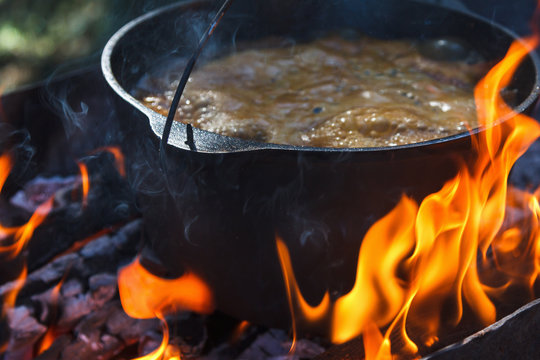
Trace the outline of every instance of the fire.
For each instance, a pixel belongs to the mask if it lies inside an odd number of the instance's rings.
[[[121,150],[118,146],[104,146],[106,147],[101,147],[92,152],[97,153],[105,151],[110,153],[114,156],[115,160],[115,165],[119,174],[123,177],[127,176],[126,175],[125,164],[125,159],[123,154]]]
[[[11,157],[7,154],[4,154],[0,155],[0,191],[1,193],[4,184],[11,170],[12,166],[12,162]]]
[[[150,273],[140,264],[139,257],[135,261],[120,270],[118,276],[118,286],[123,310],[131,317],[140,319],[159,318],[163,325],[163,339],[160,347],[151,353],[138,360],[153,360],[162,359],[166,353],[169,336],[168,327],[163,315],[174,312],[180,309],[193,311],[206,314],[211,313],[214,309],[214,304],[212,292],[204,282],[196,275],[188,272],[176,279],[164,279]],[[179,359],[180,355],[166,355],[165,359]]]
[[[4,228],[0,226],[0,230],[5,234],[13,235],[14,239],[13,243],[9,245],[0,246],[0,254],[7,254],[9,258],[13,259],[19,255],[33,235],[35,230],[45,219],[53,207],[54,198],[52,197],[46,201],[39,205],[26,224],[19,227],[9,228]]]
[[[13,236],[12,244],[0,246],[0,254],[7,254],[8,258],[12,259],[18,256],[33,235],[34,231],[45,219],[48,214],[51,210],[53,205],[53,200],[52,198],[38,206],[38,207],[26,224],[16,227],[5,227],[0,224],[0,240]],[[2,154],[0,157],[0,192],[9,174],[13,164],[9,154]]]
[[[162,326],[163,334],[163,338],[161,343],[159,347],[150,353],[144,356],[136,358],[132,360],[158,360],[163,359],[169,340],[169,329],[166,321],[163,317],[159,312],[154,315],[160,319]],[[165,359],[169,360],[169,358]]]
[[[26,256],[22,253],[26,246],[33,236],[35,229],[41,225],[53,208],[54,202],[54,195],[39,205],[26,223],[22,225],[7,227],[0,223],[0,253],[8,260]],[[24,285],[27,275],[27,269],[26,264],[17,279],[11,282],[11,288],[3,298],[2,311],[1,317],[6,316],[7,311],[14,308],[18,294]],[[58,330],[53,324],[35,348],[37,356],[49,348],[59,334]],[[13,166],[12,158],[9,153],[0,154],[0,192]],[[81,181],[83,197],[83,205],[86,207],[90,185],[88,169],[84,163],[78,162],[81,175]],[[97,150],[111,152],[115,158],[115,165],[120,175],[125,176],[125,168],[123,155],[118,147],[111,146]],[[111,231],[111,229],[104,229],[96,234],[76,243],[64,253],[76,251],[89,242],[103,234]],[[211,299],[206,302],[202,301],[198,305],[193,302],[180,301],[177,305],[201,309],[205,306],[211,308]],[[197,279],[188,275],[184,280],[185,285],[194,284],[193,288],[199,291],[199,293],[204,293],[204,289],[197,288]],[[54,308],[59,295],[60,288],[64,279],[53,289],[51,296],[52,304]],[[170,359],[180,359],[179,355],[175,355],[174,348],[169,346],[166,352],[171,354]],[[4,352],[7,348],[7,343],[0,346],[0,353]]]
[[[6,180],[11,170],[12,166],[12,161],[10,156],[8,153],[0,155],[0,193]],[[5,228],[0,223],[0,239],[12,235],[15,231],[15,229]]]
[[[331,319],[331,341],[341,343],[363,334],[366,359],[391,359],[392,353],[407,357],[418,357],[419,346],[430,347],[437,341],[443,327],[454,327],[462,320],[464,307],[470,309],[484,326],[493,323],[498,316],[493,300],[501,297],[510,286],[522,284],[530,288],[531,297],[535,295],[532,288],[540,275],[540,188],[535,194],[507,187],[507,179],[514,163],[540,135],[540,125],[534,120],[522,114],[515,113],[500,96],[500,91],[509,84],[513,73],[526,55],[538,45],[538,38],[533,37],[513,43],[505,58],[491,70],[475,89],[475,96],[479,121],[483,130],[471,135],[476,157],[473,164],[463,164],[455,178],[447,182],[439,191],[428,196],[419,204],[405,195],[392,211],[378,221],[368,230],[361,244],[355,282],[351,291],[330,304],[326,296],[317,308],[306,304],[295,280],[287,249],[280,239],[276,240],[295,331],[295,322],[299,320],[314,322],[328,314]],[[506,213],[507,206],[520,210],[520,220],[516,223]],[[498,279],[504,279],[504,283],[496,283],[484,274],[493,269],[494,262]],[[409,337],[408,328],[421,329],[417,332],[422,335],[413,340]],[[399,340],[390,344],[390,338]],[[378,330],[385,327],[384,335]]]
[[[163,314],[181,309],[207,314],[214,310],[213,296],[207,285],[195,274],[187,273],[176,279],[164,279],[150,273],[142,266],[138,259],[120,270],[118,276],[118,283],[120,296],[123,308],[128,315],[134,318],[143,319],[154,318],[156,313]]]
[[[367,359],[386,360],[391,360],[392,358],[390,351],[390,344],[389,340],[384,338],[380,332],[376,324],[372,323],[366,325],[363,336],[364,346],[366,357]]]
[[[12,287],[3,300],[2,313],[2,317],[6,316],[7,311],[15,307],[15,304],[18,294],[22,288],[27,277],[27,268],[26,263],[22,270],[17,279],[12,282]]]
[[[289,353],[294,353],[296,345],[296,323],[295,308],[299,309],[303,319],[304,319],[312,323],[322,321],[328,311],[330,303],[330,298],[328,292],[326,292],[320,304],[315,307],[310,306],[303,297],[296,281],[291,262],[289,253],[287,248],[283,241],[278,236],[276,241],[279,258],[284,278],[290,311],[291,313],[292,323],[293,339]]]
[[[67,254],[79,251],[83,247],[96,239],[97,239],[112,232],[118,228],[118,226],[112,226],[112,227],[99,230],[99,231],[81,240],[75,241],[69,248],[62,252],[56,255],[53,260],[63,256]]]
[[[77,162],[81,175],[82,197],[82,201],[83,207],[86,207],[88,202],[88,197],[90,185],[88,170],[87,166],[83,163],[81,162]]]
[[[122,177],[126,177],[125,162],[124,156],[121,150],[118,146],[107,146],[98,148],[91,153],[94,154],[102,152],[107,152],[111,153],[114,157],[115,161],[115,166],[118,172]],[[81,176],[82,197],[82,201],[83,207],[86,207],[88,202],[88,196],[90,188],[90,180],[88,168],[81,160],[77,162]]]
[[[51,347],[54,341],[58,336],[57,330],[53,324],[47,330],[44,336],[39,343],[39,346],[37,351],[37,355],[41,354]],[[51,297],[50,301],[51,305],[56,312],[60,290],[66,277],[67,273],[66,273],[57,285],[53,289],[51,293]],[[54,313],[53,319],[56,315]]]
[[[248,321],[244,320],[237,325],[230,338],[229,343],[233,344],[239,340],[243,334],[247,331],[251,324]]]

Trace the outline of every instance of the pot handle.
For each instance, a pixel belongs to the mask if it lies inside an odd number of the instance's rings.
[[[166,174],[166,147],[174,119],[179,103],[181,97],[190,75],[199,56],[208,40],[211,36],[222,18],[234,0],[224,0],[223,4],[216,14],[212,21],[201,38],[197,47],[186,65],[172,101],[163,129],[160,144],[160,160],[162,169]],[[186,126],[186,144],[191,150],[195,150],[195,146],[193,138],[193,130],[192,126],[188,124]]]
[[[171,124],[171,128],[167,139],[163,139],[164,127],[166,124],[166,118],[162,115],[145,108],[144,113],[148,117],[151,128],[154,134],[159,138],[161,138],[160,151],[164,154],[166,144],[185,150],[203,153],[226,153],[250,151],[284,147],[278,145],[266,143],[264,144],[257,142],[226,136],[196,128],[191,125],[175,121]]]

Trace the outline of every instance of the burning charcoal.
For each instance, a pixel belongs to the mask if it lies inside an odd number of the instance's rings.
[[[179,349],[181,353],[186,357],[194,357],[200,355],[205,345],[208,338],[208,335],[206,327],[206,317],[201,316],[193,313],[186,312],[182,312],[174,316],[168,316],[166,319],[170,329],[171,337],[169,342],[174,348]]]
[[[124,226],[116,233],[110,236],[108,235],[95,239],[81,249],[80,254],[85,260],[84,274],[89,276],[98,272],[109,272],[113,273],[117,271],[118,265],[121,261],[123,257],[127,258],[131,258],[136,255],[138,247],[137,245],[140,240],[140,230],[141,224],[140,220],[136,220]]]
[[[112,265],[116,267],[116,263],[112,264],[108,263],[115,254],[111,249],[114,245],[111,240],[111,236],[105,235],[94,240],[82,248],[80,252],[81,256],[85,259],[87,264],[92,267]],[[106,267],[105,269],[102,270],[108,270]]]
[[[239,357],[239,359],[269,359],[287,355],[289,350],[286,344],[290,339],[284,331],[275,329],[271,329],[261,335],[252,343],[250,347],[243,352]]]
[[[86,294],[76,294],[75,296],[64,298],[61,305],[62,315],[59,321],[59,326],[65,327],[75,323],[81,318],[93,312],[95,312],[92,315],[100,314],[103,306],[110,300],[113,298],[116,293],[116,286],[110,286],[102,286],[97,288],[97,289]]]
[[[127,184],[116,181],[110,183],[103,180],[95,182],[89,196],[87,206],[83,207],[80,199],[71,199],[71,190],[67,189],[63,194],[60,190],[55,197],[56,204],[43,223],[35,230],[32,240],[28,245],[28,257],[29,271],[33,271],[46,263],[63,252],[72,251],[77,242],[83,242],[87,240],[91,243],[95,234],[102,232],[110,227],[124,222],[137,215],[134,211],[126,191]],[[115,264],[105,260],[102,264],[111,266]],[[131,251],[136,252],[137,248],[132,248]],[[102,271],[107,269],[96,269],[95,271]],[[126,208],[120,212],[119,208]]]
[[[90,277],[88,282],[89,284],[90,290],[94,291],[97,290],[102,287],[116,286],[116,282],[117,280],[116,276],[112,274],[103,273],[101,274],[97,274]]]
[[[31,348],[36,341],[46,332],[46,327],[40,324],[32,315],[29,308],[22,306],[8,310],[7,315],[10,332],[10,339],[6,353],[11,353],[19,350],[23,350],[29,347]]]
[[[82,266],[82,259],[75,254],[69,254],[59,258],[39,269],[31,273],[26,280],[24,286],[19,294],[19,298],[31,298],[36,295],[35,300],[42,301],[39,294],[48,291],[60,281],[68,269],[74,269]]]
[[[100,335],[102,326],[106,323],[110,315],[115,312],[116,308],[114,303],[110,303],[96,310],[89,315],[82,319],[74,329],[78,336],[84,334],[88,338],[92,337],[91,334],[93,334],[97,331]]]
[[[110,303],[94,311],[83,319],[74,329],[77,338],[69,345],[65,349],[62,353],[62,359],[93,359],[97,358],[104,359],[108,359],[122,351],[125,346],[123,342],[116,337],[103,332],[103,326],[111,315],[117,309],[116,304]]]
[[[236,359],[245,349],[251,345],[261,332],[266,330],[260,327],[253,325],[246,321],[239,322],[219,313],[215,313],[206,320],[209,334],[209,340],[206,346],[210,345],[210,352],[200,359],[203,360]],[[214,343],[220,344],[217,347]]]
[[[364,360],[364,347],[363,342],[361,337],[359,337],[342,344],[332,346],[323,353],[314,358],[316,360],[332,360],[336,359],[359,360]]]
[[[27,283],[25,287],[32,283],[41,284],[41,286],[48,286],[57,283],[62,277],[65,271],[69,268],[77,268],[82,266],[82,262],[80,258],[77,254],[70,254],[60,257],[53,261],[49,263],[45,266],[33,272],[28,276]]]
[[[56,360],[60,358],[61,354],[64,349],[72,340],[72,336],[70,335],[64,334],[55,339],[51,346],[41,354],[34,359],[37,360]]]
[[[111,235],[104,236],[94,240],[82,248],[79,253],[72,253],[61,256],[50,262],[41,268],[30,273],[20,294],[21,298],[29,298],[44,292],[59,282],[66,272],[76,274],[83,278],[106,270],[113,273],[117,270],[118,265],[123,260],[130,259],[136,254],[137,244],[139,240],[140,220],[135,220]],[[102,274],[90,280],[92,289],[96,289],[102,284],[108,283],[110,288],[114,281],[114,275]],[[76,291],[75,289],[67,290],[72,286],[80,288],[81,285],[70,285],[69,281],[61,287],[65,298],[70,296],[65,291]],[[12,288],[13,283],[7,283],[0,287],[0,295],[4,294]],[[97,240],[97,244],[92,243]]]
[[[40,294],[34,295],[30,299],[40,304],[39,308],[40,310],[38,318],[40,322],[45,323],[49,317],[52,311],[52,307],[57,306],[57,303],[55,306],[54,293],[54,287]]]
[[[316,343],[307,339],[299,339],[296,344],[294,355],[298,356],[301,359],[311,359],[323,353],[325,350],[323,347]],[[283,344],[286,348],[290,348],[293,342],[287,342]]]
[[[79,294],[79,295],[65,299],[63,299],[61,306],[61,316],[58,323],[59,326],[69,328],[84,316],[89,314],[93,309],[93,303],[90,298],[90,294]]]
[[[3,360],[15,360],[26,359],[30,359],[32,355],[32,347],[30,346],[19,350],[13,350],[13,351],[8,349],[5,354],[3,358]]]
[[[61,287],[61,293],[63,297],[73,297],[82,293],[82,286],[80,282],[75,279],[73,279],[66,281]]]
[[[123,349],[123,346],[119,340],[109,335],[104,335],[100,337],[89,338],[84,335],[78,336],[75,342],[66,346],[62,353],[61,360],[68,360],[76,359],[83,360],[92,360],[97,359],[104,360],[111,359]]]
[[[33,213],[39,205],[46,201],[57,192],[62,189],[68,188],[72,188],[77,181],[76,176],[61,177],[57,176],[49,178],[38,176],[25,185],[24,190],[20,190],[10,199],[10,203],[15,206],[25,210],[29,213]]]
[[[159,347],[162,341],[162,334],[157,330],[152,330],[147,332],[140,338],[139,343],[139,354],[149,354],[154,350]]]
[[[101,274],[93,276],[89,279],[91,294],[92,301],[94,302],[94,306],[99,308],[111,300],[116,294],[116,277],[112,275],[106,274]]]
[[[128,316],[123,310],[118,302],[114,302],[115,310],[108,317],[106,327],[108,333],[119,337],[127,344],[136,342],[140,337],[143,334],[153,329],[160,329],[160,322],[156,319],[148,319],[146,320],[134,319]]]

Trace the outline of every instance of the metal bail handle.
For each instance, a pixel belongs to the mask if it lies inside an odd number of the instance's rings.
[[[223,4],[202,36],[196,49],[189,60],[184,70],[171,104],[162,133],[159,152],[162,171],[166,174],[167,172],[166,155],[166,147],[175,115],[186,84],[200,54],[222,18],[234,0],[225,0]],[[193,152],[196,148],[193,139],[193,130],[191,124],[186,124],[187,139],[186,143]]]

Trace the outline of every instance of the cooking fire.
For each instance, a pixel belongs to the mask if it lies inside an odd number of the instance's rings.
[[[216,9],[205,1],[181,3],[137,19],[118,32],[105,48],[102,64],[105,77],[96,69],[81,71],[48,85],[3,95],[0,99],[0,291],[0,358],[5,359],[129,359],[152,360],[209,359],[452,359],[456,358],[535,359],[540,351],[536,335],[540,327],[540,126],[535,105],[539,92],[537,48],[540,40],[538,33],[522,38],[472,15],[426,4],[412,4],[419,19],[422,11],[449,21],[448,29],[470,26],[478,33],[507,37],[509,46],[502,50],[486,46],[482,55],[490,68],[471,89],[425,69],[442,60],[427,59],[419,67],[415,44],[326,37],[308,51],[305,44],[282,45],[264,62],[273,72],[256,85],[256,96],[272,93],[271,84],[280,84],[279,71],[301,76],[288,62],[279,70],[280,57],[311,56],[339,43],[339,51],[324,58],[339,75],[340,52],[354,51],[364,40],[380,46],[407,47],[407,65],[389,74],[369,73],[390,82],[406,74],[424,85],[414,98],[419,103],[455,85],[460,95],[469,91],[478,126],[460,122],[469,131],[429,137],[416,144],[387,144],[380,148],[314,147],[260,140],[256,135],[235,136],[234,130],[207,132],[196,127],[208,119],[215,124],[230,116],[251,118],[243,102],[226,103],[243,92],[245,103],[258,103],[248,95],[249,65],[220,74],[220,66],[271,53],[239,52],[212,63],[209,58],[224,50],[211,41],[201,58],[208,62],[195,72],[194,81],[204,89],[187,90],[190,97],[181,104],[166,149],[158,148],[168,111],[156,98],[137,100],[131,95],[155,85],[147,76],[156,59],[131,60],[134,36],[146,50],[158,44],[144,38],[149,29],[173,20],[188,45],[199,38],[196,19],[205,24]],[[240,45],[267,35],[241,28],[252,13],[234,5],[214,30],[216,37],[238,36]],[[319,126],[339,99],[320,98],[316,109],[311,103],[300,111]],[[240,76],[246,87],[234,83],[234,94],[212,92],[219,76]],[[43,101],[43,91],[53,97],[69,87],[78,88],[61,101],[62,112]],[[349,126],[368,110],[349,98],[344,101],[354,114],[342,121]],[[295,79],[294,101],[328,90],[308,90]],[[365,94],[361,87],[372,77],[355,78],[351,94]],[[64,124],[75,117],[89,125],[67,131]],[[226,117],[208,98],[232,107]],[[281,94],[275,96],[280,107],[295,105]],[[333,5],[325,4],[322,13],[336,17]],[[169,45],[144,53],[160,56]],[[420,32],[440,31],[422,23]],[[285,24],[300,12],[287,11]],[[382,103],[385,87],[372,100]],[[445,75],[457,64],[445,61]],[[264,12],[284,11],[261,5]],[[450,116],[438,102],[437,111]],[[414,114],[414,100],[406,108]],[[187,13],[182,23],[175,15]],[[202,81],[213,70],[209,84]]]

